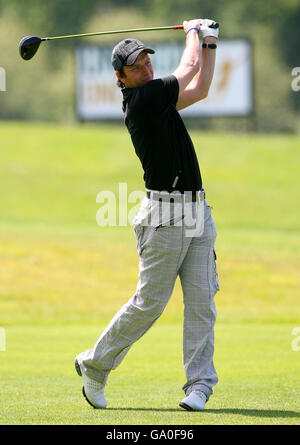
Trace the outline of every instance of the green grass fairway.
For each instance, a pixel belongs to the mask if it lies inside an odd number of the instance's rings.
[[[178,404],[184,394],[179,387],[184,383],[181,350],[181,326],[177,323],[167,323],[162,319],[131,349],[119,368],[111,373],[107,387],[108,406],[106,410],[95,410],[87,404],[81,394],[81,380],[73,370],[73,359],[77,351],[89,347],[104,326],[90,326],[82,324],[71,326],[33,326],[9,327],[7,331],[8,339],[7,350],[1,364],[1,380],[5,381],[1,393],[1,406],[0,423],[5,424],[77,424],[133,425],[148,424],[153,425],[233,424],[268,424],[272,425],[300,423],[299,398],[299,356],[291,350],[290,341],[291,326],[276,324],[219,324],[217,330],[216,353],[216,366],[219,372],[220,381],[204,412],[192,413],[181,409]]]
[[[185,381],[182,363],[182,297],[178,281],[170,302],[160,320],[131,350],[118,369],[111,373],[107,390],[108,410],[93,410],[81,396],[81,380],[74,371],[74,355],[92,346],[117,310],[134,294],[137,282],[138,262],[135,237],[131,226],[98,227],[95,216],[101,204],[96,202],[97,193],[106,190],[118,194],[120,183],[127,183],[128,193],[144,189],[141,169],[125,127],[114,125],[65,126],[11,122],[0,124],[1,141],[0,158],[0,326],[6,332],[6,351],[0,351],[1,404],[0,424],[93,424],[122,425],[265,424],[269,425],[300,424],[300,334],[295,334],[295,328],[300,327],[299,289],[300,235],[299,179],[300,175],[300,137],[288,135],[255,135],[191,132],[199,161],[208,202],[212,206],[218,232],[216,251],[221,290],[216,296],[217,311],[215,364],[219,375],[219,382],[203,413],[188,413],[177,406],[183,395],[181,388]],[[128,203],[129,210],[138,203]]]

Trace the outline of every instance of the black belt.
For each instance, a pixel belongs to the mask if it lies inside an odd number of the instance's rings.
[[[147,191],[147,198],[150,199],[158,201],[167,201],[171,203],[174,202],[182,202],[182,197],[186,197],[192,202],[196,202],[200,192],[190,194],[192,193],[187,192],[183,193],[170,194],[161,192],[153,191]],[[203,199],[205,199],[205,193],[203,189],[200,191],[203,192]]]

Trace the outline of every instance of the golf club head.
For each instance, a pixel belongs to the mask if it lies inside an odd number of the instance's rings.
[[[38,49],[42,40],[41,38],[34,36],[25,36],[21,41],[19,45],[19,49],[21,57],[25,60],[29,60],[34,56]]]

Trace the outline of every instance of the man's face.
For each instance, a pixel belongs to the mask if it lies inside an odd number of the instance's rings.
[[[134,64],[130,66],[123,66],[124,75],[122,77],[118,71],[115,72],[119,80],[123,82],[126,88],[133,88],[145,85],[147,83],[152,80],[154,76],[154,72],[150,57],[147,52],[143,51],[138,57]]]

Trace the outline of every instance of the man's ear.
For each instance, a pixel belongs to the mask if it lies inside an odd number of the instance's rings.
[[[118,79],[118,80],[122,81],[122,79],[126,76],[122,76],[119,71],[115,71],[115,74]]]

